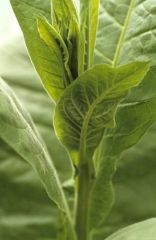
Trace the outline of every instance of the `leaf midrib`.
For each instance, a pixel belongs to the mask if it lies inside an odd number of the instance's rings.
[[[113,87],[108,88],[108,90],[107,90],[94,101],[90,107],[84,119],[84,120],[81,131],[80,138],[79,157],[79,164],[81,165],[80,163],[84,164],[85,163],[85,159],[84,159],[86,155],[85,152],[86,154],[86,138],[88,126],[89,121],[94,110],[97,104],[102,101],[113,88],[114,87],[114,83],[112,86]],[[116,87],[119,83],[120,85],[122,81],[116,84],[115,85]],[[124,89],[123,91],[125,91]]]
[[[112,67],[116,67],[118,60],[121,48],[122,48],[122,44],[124,39],[127,28],[131,14],[131,12],[132,12],[135,1],[136,0],[131,0],[129,8],[127,14],[122,30],[120,36],[117,46],[116,51],[114,55],[114,59],[112,65]]]

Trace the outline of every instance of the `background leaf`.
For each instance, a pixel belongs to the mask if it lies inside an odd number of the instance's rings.
[[[95,208],[91,210],[94,219],[99,219],[102,214],[102,206],[105,210],[105,205],[108,213],[112,207],[114,196],[111,179],[116,168],[115,162],[119,159],[123,151],[137,143],[150,126],[155,122],[155,98],[156,94],[155,87],[156,82],[155,73],[155,43],[154,38],[156,26],[155,25],[155,6],[152,1],[120,1],[115,2],[107,0],[108,1],[103,0],[100,4],[100,18],[95,53],[95,63],[105,62],[111,66],[117,66],[136,60],[146,61],[147,59],[151,59],[151,66],[150,70],[141,83],[135,88],[130,90],[126,99],[119,107],[116,116],[116,127],[112,130],[106,128],[105,137],[101,145],[102,152],[97,152],[96,159],[100,161],[99,170],[99,177],[92,194],[92,203]],[[125,191],[119,192],[122,196],[126,194],[126,186]],[[144,218],[140,211],[140,218]],[[101,233],[99,240],[104,236]],[[108,185],[105,187],[104,181]],[[134,161],[132,166],[135,168]],[[98,198],[99,191],[101,194]],[[131,223],[135,223],[134,219]],[[137,161],[137,156],[134,160]],[[101,208],[96,207],[101,205]],[[122,225],[122,218],[118,223],[121,221]]]
[[[93,239],[102,239],[109,236],[112,233],[122,228],[137,222],[139,222],[156,216],[156,209],[155,202],[156,196],[155,185],[156,163],[155,159],[156,149],[155,141],[156,135],[156,125],[155,123],[135,146],[125,151],[117,165],[117,170],[115,174],[113,179],[113,183],[115,190],[115,196],[116,196],[113,208],[109,215],[105,221],[105,227],[101,226],[101,227],[95,235]]]
[[[133,240],[142,239],[147,240],[154,239],[154,238],[156,235],[156,226],[155,228],[156,223],[156,219],[153,218],[143,222],[135,224],[119,231],[106,239],[107,240],[128,240],[135,239]]]
[[[142,0],[138,1],[136,0],[128,1],[130,0],[121,1],[123,0],[114,1],[108,0],[104,0],[100,2],[100,9],[99,26],[97,35],[95,63],[100,63],[105,62],[111,65],[121,65],[131,61],[146,61],[152,58],[152,65],[155,65],[156,56],[155,53],[156,48],[155,41],[155,33],[156,29],[155,16],[155,5],[153,0],[146,1]]]

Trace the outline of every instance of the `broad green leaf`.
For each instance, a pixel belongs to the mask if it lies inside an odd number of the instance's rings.
[[[55,201],[60,209],[64,211],[67,219],[67,226],[69,230],[69,236],[74,239],[75,237],[74,231],[72,227],[69,211],[57,174],[54,168],[49,154],[41,140],[38,136],[38,134],[33,124],[29,115],[24,108],[20,104],[11,89],[1,80],[0,83],[0,135],[3,140],[17,152],[21,156],[30,163],[38,174],[39,177],[47,191],[50,198]]]
[[[57,135],[60,140],[69,152],[75,165],[80,164],[85,164],[88,160],[91,165],[91,159],[97,146],[101,140],[104,131],[107,126],[111,128],[115,126],[114,117],[115,111],[118,104],[122,99],[126,97],[129,88],[137,85],[145,75],[148,70],[149,64],[147,63],[142,63],[136,62],[117,68],[112,68],[107,65],[98,65],[82,74],[79,78],[68,87],[61,97],[55,109],[54,122]]]
[[[80,0],[80,34],[81,32],[79,39],[79,53],[78,57],[79,65],[79,74],[83,73],[83,71],[88,69],[88,68],[92,67],[93,63],[94,53],[94,47],[95,43],[96,35],[98,20],[98,16],[99,0]]]
[[[4,240],[12,239],[16,238],[18,240],[28,240],[33,238],[35,240],[43,239],[49,240],[51,239],[56,240],[57,222],[57,206],[50,200],[45,191],[35,172],[30,165],[11,148],[1,140],[0,143],[0,197],[0,216],[1,220],[0,227],[0,238]],[[53,159],[62,181],[63,181],[71,176],[71,170],[68,158],[66,153],[59,143],[55,136],[51,122],[51,116],[53,111],[54,105],[47,95],[40,82],[32,66],[31,66],[22,38],[15,37],[9,41],[5,40],[5,44],[0,47],[1,62],[0,67],[0,74],[12,87],[22,102],[28,109],[32,116],[36,126],[40,132]],[[9,16],[5,13],[7,17],[7,22],[11,15],[10,13]],[[8,21],[12,23],[14,18]],[[9,28],[7,32],[9,35]]]
[[[116,233],[106,239],[107,240],[139,240],[137,239],[148,240],[155,239],[156,233],[156,219],[154,218],[143,222],[132,225],[126,228],[122,229]]]
[[[64,82],[65,82],[64,75],[64,71],[60,62],[60,57],[61,59],[59,46],[53,41],[54,47],[53,49],[48,46],[41,38],[39,34],[37,25],[36,16],[40,14],[44,16],[50,23],[51,21],[50,2],[48,1],[43,2],[34,0],[30,2],[29,0],[10,0],[11,3],[16,16],[23,32],[25,40],[30,56],[35,67],[40,77],[45,88],[54,101],[57,101],[64,90],[65,87]],[[62,58],[63,60],[63,55]]]

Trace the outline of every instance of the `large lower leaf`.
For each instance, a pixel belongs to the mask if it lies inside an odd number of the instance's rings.
[[[55,201],[60,209],[64,211],[67,219],[67,227],[70,229],[68,233],[70,237],[75,238],[74,231],[71,222],[68,206],[59,181],[58,176],[55,170],[50,157],[46,148],[33,124],[29,115],[26,111],[23,106],[21,106],[12,90],[3,82],[5,81],[0,80],[0,135],[3,140],[16,151],[21,156],[31,164],[37,172],[39,177],[47,191],[50,198]]]
[[[87,162],[91,165],[92,158],[93,154],[101,139],[104,131],[106,127],[115,127],[114,117],[115,111],[118,104],[127,94],[128,89],[133,86],[135,86],[142,80],[148,69],[148,63],[140,63],[136,62],[128,65],[117,68],[112,68],[107,65],[98,65],[82,74],[79,78],[68,87],[61,97],[56,107],[54,119],[55,128],[59,139],[69,151],[75,165],[81,165]]]
[[[2,141],[0,143],[0,192],[1,190],[0,199],[0,216],[1,220],[0,227],[0,238],[4,240],[16,239],[28,240],[32,238],[36,240],[40,239],[56,239],[57,225],[57,212],[56,205],[49,199],[35,173],[31,166],[24,160],[12,149]],[[12,87],[31,114],[35,123],[43,138],[54,161],[62,181],[71,176],[71,168],[66,153],[59,143],[55,136],[51,122],[52,114],[54,105],[45,92],[33,68],[30,63],[22,38],[16,37],[1,47],[0,51],[2,59],[0,66],[0,74]],[[10,20],[11,23],[14,20]]]
[[[150,240],[155,238],[156,234],[156,219],[148,219],[150,220],[139,223],[133,225],[119,231],[106,239],[107,240],[136,240],[140,239],[145,240]]]
[[[14,149],[18,152],[18,154],[28,161],[35,169],[38,173],[41,180],[47,189],[48,186],[47,192],[48,191],[50,196],[58,203],[61,209],[65,210],[63,201],[59,192],[58,193],[59,186],[59,182],[56,173],[54,169],[50,158],[42,140],[38,136],[38,134],[29,115],[23,107],[18,101],[11,89],[7,86],[5,82],[0,79],[0,135],[3,140]],[[49,177],[47,176],[49,171]]]

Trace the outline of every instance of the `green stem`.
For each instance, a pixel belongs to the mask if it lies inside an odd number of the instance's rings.
[[[78,176],[77,183],[77,199],[76,214],[76,218],[75,227],[77,235],[77,240],[88,240],[88,211],[90,186],[90,177],[88,164],[83,164],[85,165],[81,165],[79,171],[80,171]]]

